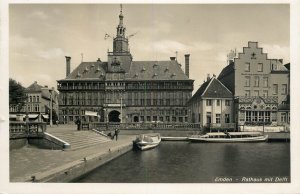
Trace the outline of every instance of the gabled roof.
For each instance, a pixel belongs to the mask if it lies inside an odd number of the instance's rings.
[[[190,79],[186,76],[181,68],[180,64],[176,61],[175,60],[171,60],[169,61],[133,61],[130,68],[128,73],[126,75],[126,80],[188,80]]]
[[[288,63],[284,65],[289,71],[290,69],[290,63]]]
[[[230,64],[223,68],[221,72],[218,77],[218,79],[221,79],[227,75],[233,72],[234,72],[234,62],[231,62]]]
[[[213,77],[211,78],[202,84],[195,94],[192,97],[189,101],[190,102],[198,98],[232,98],[233,96],[232,92],[221,83],[217,78]]]
[[[36,80],[34,83],[29,86],[24,90],[27,92],[41,92],[41,89],[44,87],[38,84],[37,84]]]
[[[96,62],[82,62],[65,78],[66,80],[71,79],[96,79],[94,78],[100,79],[104,79],[105,77],[107,62],[100,62],[94,61]]]
[[[223,85],[219,80],[214,77],[212,77],[210,82],[206,88],[202,95],[202,97],[211,98],[229,98],[233,97],[233,96],[230,90]]]

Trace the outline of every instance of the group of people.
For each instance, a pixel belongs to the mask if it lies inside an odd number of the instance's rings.
[[[110,132],[109,131],[108,136],[113,140],[116,136],[116,142],[118,139],[118,135],[120,131],[117,127],[114,131],[114,133]]]

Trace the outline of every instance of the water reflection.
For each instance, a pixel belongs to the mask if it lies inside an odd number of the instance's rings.
[[[231,144],[222,144],[206,143],[202,144],[183,142],[162,142],[157,148],[146,151],[132,151],[122,156],[95,170],[77,182],[109,182],[132,183],[199,183],[212,182],[216,176],[290,176],[290,143],[253,143]]]

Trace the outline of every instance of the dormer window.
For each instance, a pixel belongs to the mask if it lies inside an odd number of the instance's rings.
[[[88,67],[86,65],[86,69],[85,67],[84,72],[88,72]]]
[[[80,78],[81,76],[82,75],[78,72],[76,76],[76,78]]]
[[[172,73],[171,77],[175,77],[177,75],[174,73]]]
[[[134,77],[137,78],[138,77],[138,73],[135,73]]]
[[[169,71],[169,69],[170,68],[166,67],[165,72]]]
[[[144,66],[141,71],[143,72],[147,70],[146,69]]]

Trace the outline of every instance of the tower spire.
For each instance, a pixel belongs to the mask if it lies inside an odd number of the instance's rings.
[[[120,8],[119,21],[119,27],[122,27],[123,25],[123,18],[124,18],[122,10],[123,8],[122,4],[120,4]]]

